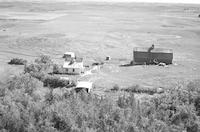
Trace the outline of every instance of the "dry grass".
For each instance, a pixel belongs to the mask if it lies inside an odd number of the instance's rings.
[[[91,78],[97,78],[94,82],[97,86],[104,87],[104,89],[110,89],[115,83],[122,87],[126,87],[138,84],[153,87],[167,87],[178,80],[183,80],[200,78],[200,72],[199,53],[199,19],[197,16],[199,9],[198,5],[171,5],[153,4],[149,5],[145,4],[105,4],[95,3],[89,4],[75,3],[77,4],[69,3],[44,4],[34,3],[10,3],[0,9],[0,34],[1,38],[0,49],[0,60],[1,68],[6,67],[5,72],[6,70],[15,71],[21,71],[21,67],[7,67],[7,62],[13,57],[23,58],[29,61],[33,61],[38,56],[42,54],[48,54],[57,64],[63,64],[62,54],[67,51],[74,51],[80,57],[84,57],[84,63],[87,65],[104,60],[106,56],[111,56],[112,60],[106,65],[104,65],[100,72],[92,75]],[[119,65],[128,64],[132,59],[132,51],[133,47],[138,46],[146,47],[151,45],[154,42],[156,47],[162,47],[174,49],[174,60],[178,65],[173,65],[166,68],[153,66],[145,67],[141,66],[127,67],[119,67]],[[31,14],[36,14],[36,18],[40,18],[46,15],[45,11],[60,16],[50,20],[34,20],[36,19],[23,20],[18,17],[32,18]],[[8,14],[15,11],[16,19],[7,19],[4,14]],[[3,77],[4,72],[2,72],[1,81]]]

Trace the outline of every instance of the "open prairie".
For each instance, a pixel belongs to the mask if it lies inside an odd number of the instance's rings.
[[[200,79],[200,19],[198,16],[200,13],[200,5],[166,4],[122,3],[44,3],[36,3],[16,2],[4,3],[0,3],[0,74],[1,82],[4,82],[9,76],[22,72],[24,66],[11,66],[7,64],[10,59],[16,57],[23,58],[32,61],[39,55],[44,54],[51,56],[53,60],[59,63],[63,63],[62,54],[67,51],[73,51],[79,56],[84,58],[84,64],[89,65],[97,61],[104,61],[106,56],[111,56],[112,60],[104,65],[99,71],[90,75],[90,80],[94,81],[95,85],[103,89],[96,89],[96,92],[103,91],[117,84],[121,87],[131,86],[137,84],[150,87],[168,87],[175,83],[185,81],[196,79]],[[123,64],[127,64],[133,59],[133,47],[148,47],[155,43],[155,47],[160,47],[173,49],[174,55],[173,64],[167,67],[151,66],[139,66],[119,67]]]

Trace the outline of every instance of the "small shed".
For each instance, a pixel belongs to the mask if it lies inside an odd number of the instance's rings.
[[[110,56],[106,56],[106,60],[108,61],[112,59],[111,58]]]
[[[65,52],[63,56],[64,59],[65,57],[66,62],[68,60],[69,61],[76,58],[75,53],[73,52]]]
[[[171,49],[160,48],[156,48],[152,49],[149,53],[149,48],[140,47],[136,47],[135,49],[134,47],[133,54],[133,62],[140,63],[148,63],[148,62],[150,58],[152,63],[154,59],[155,60],[159,63],[161,62],[167,64],[172,64],[173,56],[173,50]]]
[[[93,88],[93,83],[91,82],[84,81],[80,81],[78,82],[77,83],[77,87],[76,85],[75,91],[78,92],[83,89],[85,89],[88,93],[91,92],[92,86]]]

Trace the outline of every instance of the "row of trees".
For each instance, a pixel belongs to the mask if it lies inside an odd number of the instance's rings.
[[[156,94],[150,98],[146,98],[141,100],[136,100],[133,91],[129,95],[125,94],[119,97],[116,101],[110,100],[105,97],[100,97],[94,94],[89,94],[83,91],[78,93],[71,91],[62,91],[62,94],[56,94],[56,91],[62,90],[62,88],[56,88],[44,87],[43,82],[37,78],[36,78],[30,73],[24,73],[9,80],[5,87],[1,87],[0,102],[0,131],[9,132],[181,132],[185,131],[190,132],[200,132],[200,90],[199,88],[200,84],[199,80],[193,81],[188,84],[180,84],[169,89],[166,89],[164,93]]]

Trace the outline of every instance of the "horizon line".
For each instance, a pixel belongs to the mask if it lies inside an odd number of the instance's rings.
[[[159,3],[163,4],[161,3],[166,4],[164,3],[169,4],[200,4],[200,0],[175,0],[177,1],[171,0],[0,0],[0,2],[37,2],[46,3],[51,2],[49,3],[60,2],[91,2],[106,3]]]

